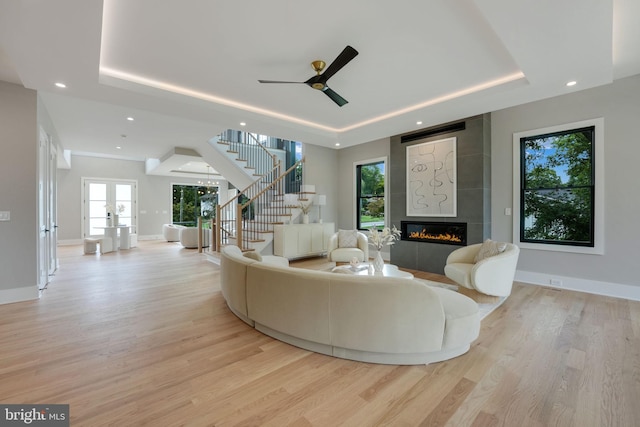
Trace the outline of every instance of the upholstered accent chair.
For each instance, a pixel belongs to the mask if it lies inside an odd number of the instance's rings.
[[[180,241],[180,230],[186,226],[171,224],[163,224],[163,236],[167,242],[176,242]]]
[[[183,247],[190,249],[197,248],[198,246],[198,233],[199,229],[196,227],[184,227],[180,229],[180,236],[179,240]],[[202,232],[203,232],[202,247],[208,247],[210,242],[209,237],[211,233],[211,229],[204,229],[203,227]]]
[[[445,276],[452,280],[460,286],[489,296],[504,297],[510,295],[515,275],[519,252],[519,247],[514,244],[494,241],[487,239],[484,243],[474,244],[456,249],[448,256],[444,270]]]
[[[365,262],[369,260],[368,244],[368,240],[365,234],[356,230],[340,230],[331,236],[328,243],[327,252],[328,260],[338,263],[349,263],[353,258],[357,258],[361,262]]]

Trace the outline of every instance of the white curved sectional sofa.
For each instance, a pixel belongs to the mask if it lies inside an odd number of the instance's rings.
[[[289,267],[286,258],[269,256],[260,261],[246,258],[236,246],[225,246],[221,252],[221,285],[222,293],[231,311],[245,322],[260,331],[277,339],[308,350],[342,358],[366,362],[389,364],[423,364],[445,360],[464,354],[479,334],[480,322],[477,304],[468,297],[446,289],[429,286],[418,280],[377,276],[357,276]]]

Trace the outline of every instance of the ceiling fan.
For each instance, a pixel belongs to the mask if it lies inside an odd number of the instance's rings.
[[[323,92],[339,106],[341,107],[349,102],[327,86],[326,81],[359,54],[352,46],[346,46],[334,61],[322,72],[325,68],[326,63],[321,60],[317,60],[310,63],[315,72],[316,70],[316,75],[303,82],[282,81],[262,80],[257,80],[261,83],[283,83],[306,84],[312,88]]]

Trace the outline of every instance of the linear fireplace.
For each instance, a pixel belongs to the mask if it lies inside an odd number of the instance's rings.
[[[466,246],[467,242],[467,223],[435,222],[401,221],[401,240],[457,245]]]

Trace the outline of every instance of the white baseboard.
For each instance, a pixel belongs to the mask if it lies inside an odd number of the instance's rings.
[[[138,240],[163,240],[164,238],[165,237],[161,234],[159,235],[150,235],[138,236]]]
[[[0,290],[0,304],[7,304],[12,303],[39,299],[39,293],[38,288],[35,284],[34,286],[30,286],[15,288],[10,289]]]
[[[83,243],[83,239],[70,239],[66,240],[58,240],[57,245],[60,246],[65,246],[82,245]]]
[[[84,239],[68,239],[66,240],[58,240],[58,246],[62,246],[81,245],[84,243]],[[146,235],[142,236],[138,235],[138,241],[143,240],[161,240],[165,238],[161,235]]]
[[[593,294],[640,301],[640,286],[590,280],[586,279],[532,272],[517,270],[515,277],[515,281],[536,285],[560,289],[565,289]]]

